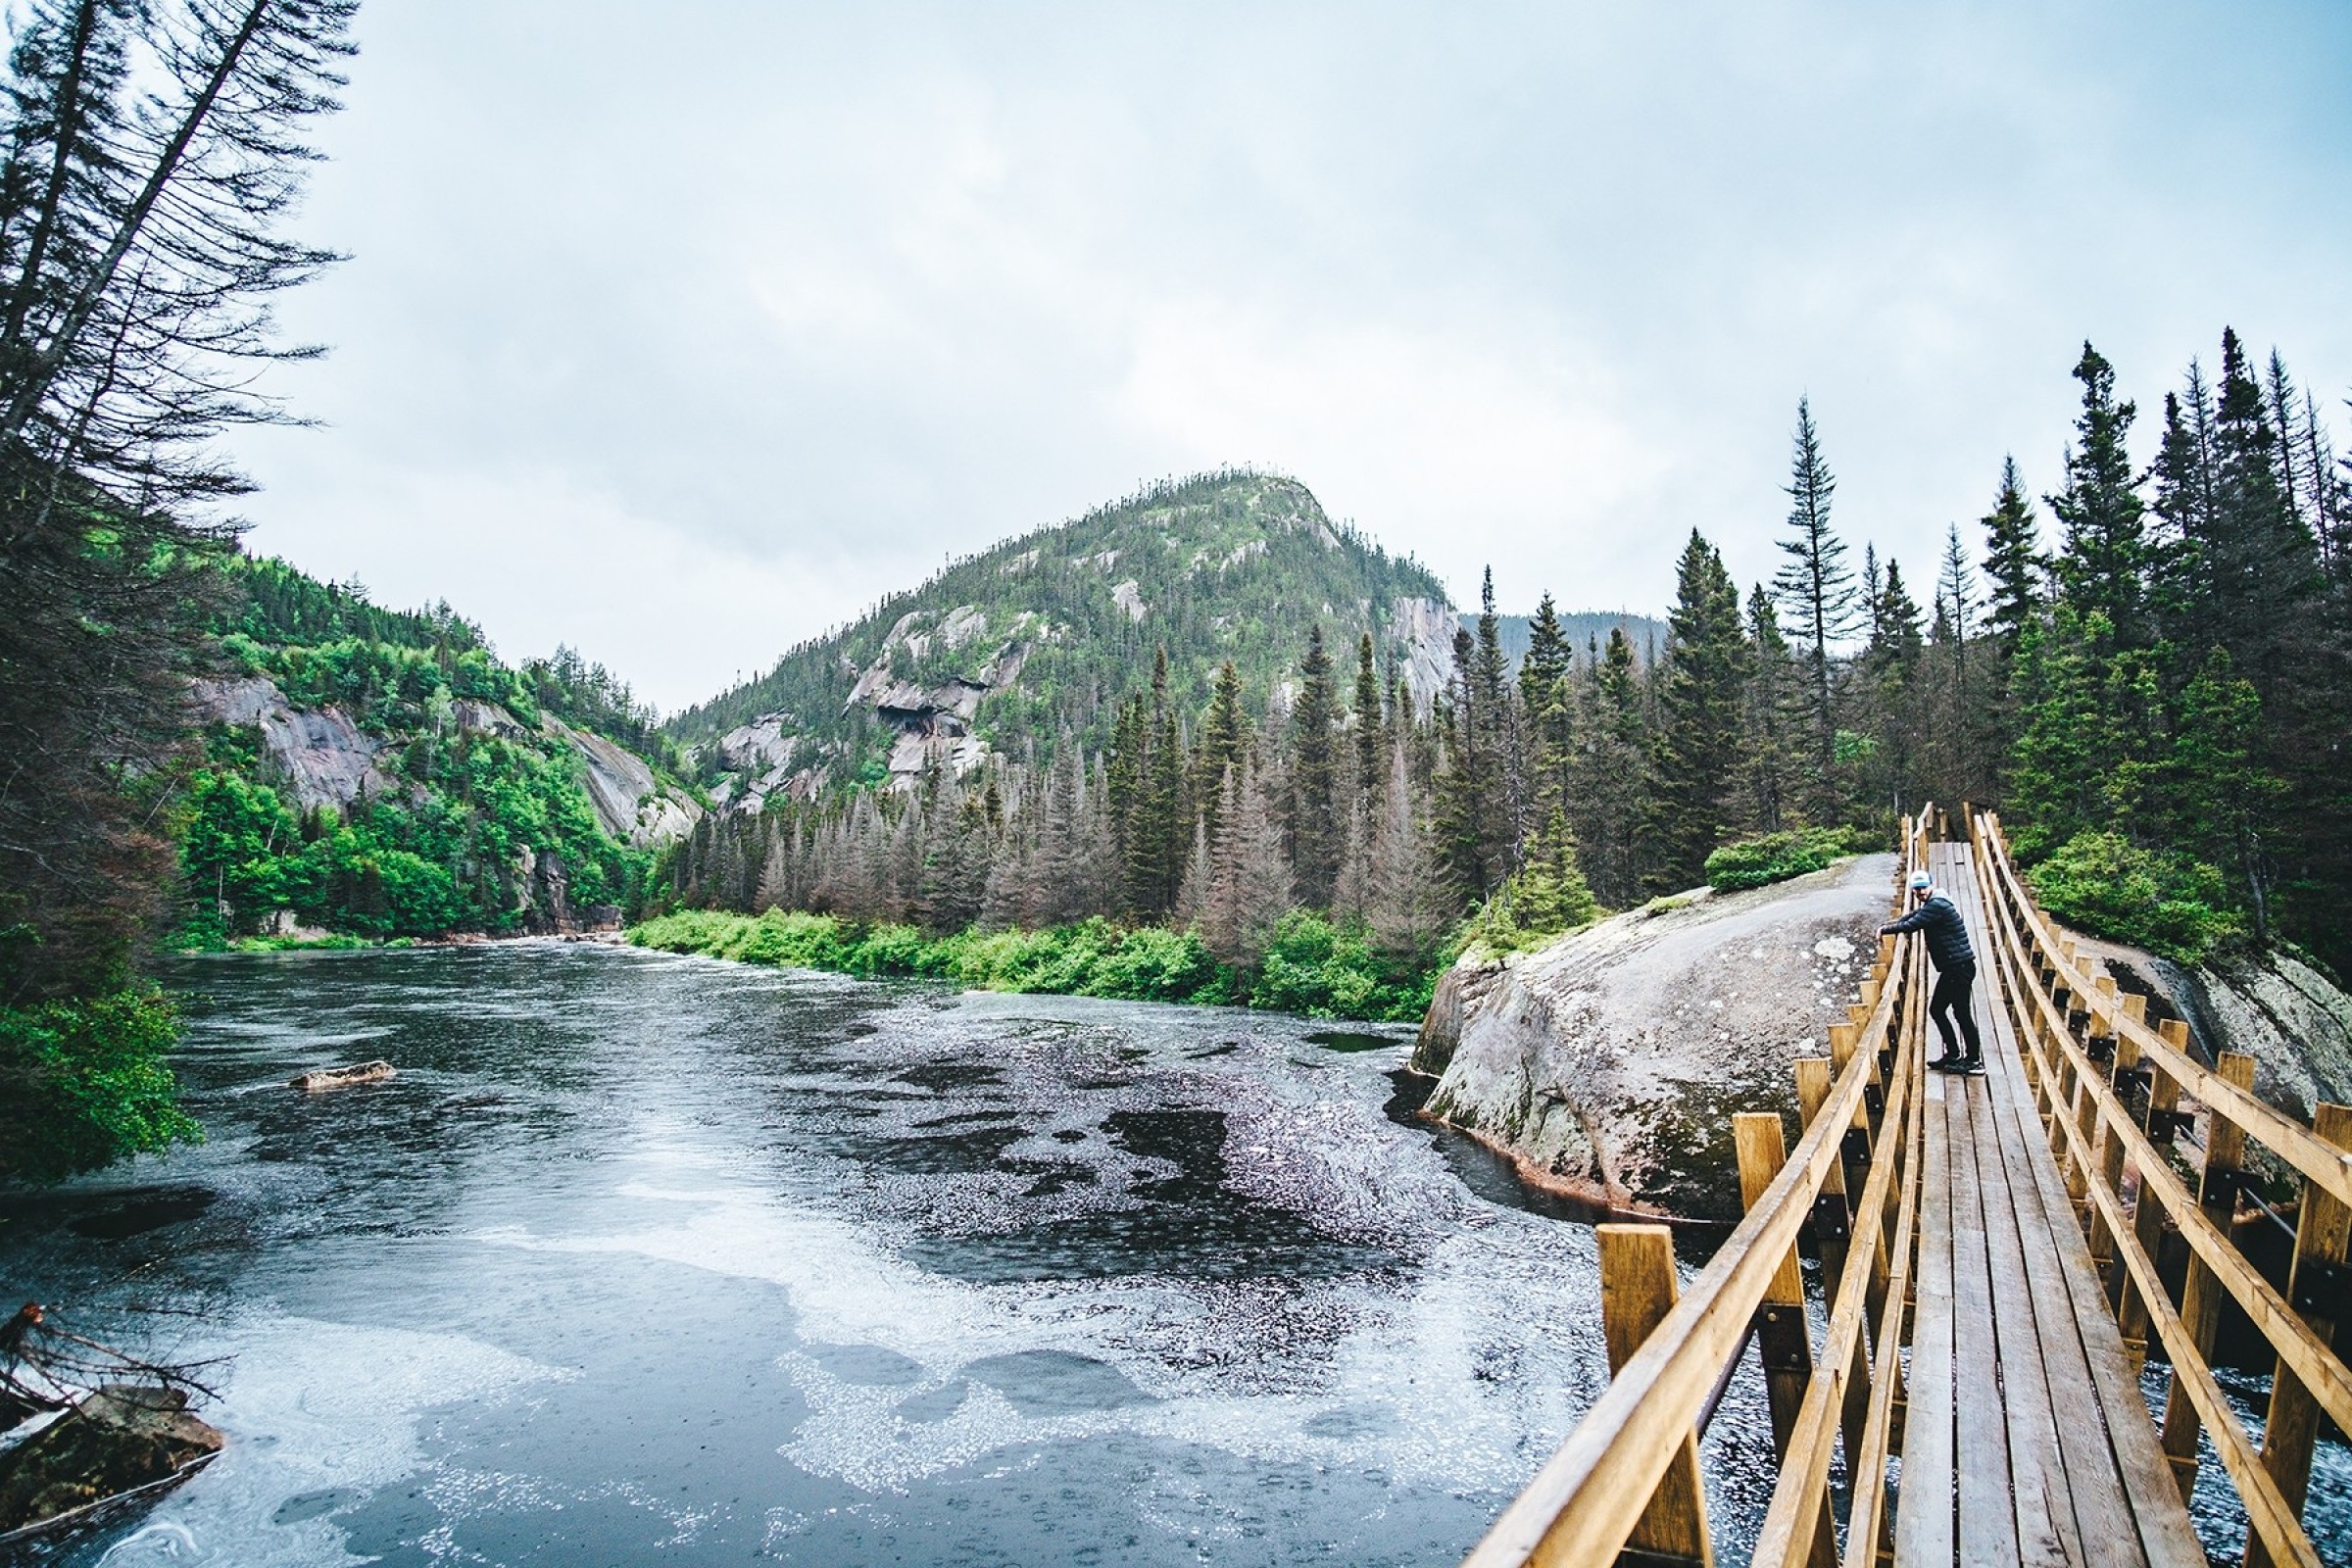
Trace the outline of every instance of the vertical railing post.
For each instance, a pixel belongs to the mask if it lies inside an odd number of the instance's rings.
[[[2244,1147],[2244,1133],[2218,1109],[2209,1107],[2204,1165],[2199,1192],[2199,1207],[2225,1238],[2231,1237]],[[2180,1315],[2194,1356],[2209,1364],[2226,1291],[2210,1268],[2192,1254],[2184,1285]],[[2168,1394],[2161,1444],[2186,1500],[2192,1494],[2198,1467],[2199,1418],[2177,1371]],[[2257,1060],[2249,1054],[2223,1052],[2217,1063],[2218,1075],[2238,1089],[2251,1090]]]
[[[1756,1337],[1765,1376],[1777,1456],[1785,1454],[1813,1366],[1805,1313],[1802,1273],[1796,1250],[1792,1247],[1782,1259],[1757,1310]],[[1772,1112],[1738,1112],[1734,1118],[1735,1143],[1744,1208],[1752,1208],[1763,1197],[1786,1161],[1785,1137],[1781,1116]]]
[[[1814,1231],[1825,1294],[1834,1298],[1848,1266],[1856,1266],[1852,1245],[1859,1239],[1852,1237],[1851,1202],[1842,1161],[1832,1161],[1814,1206]],[[1848,1367],[1841,1410],[1841,1430],[1849,1454],[1859,1451],[1870,1403],[1869,1333],[1856,1338],[1852,1364]],[[1796,1057],[1794,1071],[1802,1124],[1808,1129],[1824,1108],[1832,1087],[1830,1059],[1816,1056]],[[1866,1299],[1865,1323],[1876,1322],[1867,1311]]]
[[[2352,1209],[2312,1182],[2304,1183],[2288,1295],[2289,1301],[2322,1345],[2333,1345],[2346,1291],[2344,1265],[2352,1236]],[[2306,1497],[2312,1458],[2322,1420],[2321,1409],[2305,1385],[2281,1359],[2276,1369],[2264,1434],[2263,1460],[2288,1506],[2299,1514]],[[2322,1141],[2352,1150],[2352,1106],[2323,1102],[2315,1115],[2314,1132]],[[2248,1539],[2245,1568],[2270,1568],[2271,1555],[2259,1536]]]
[[[1664,1226],[1609,1223],[1595,1226],[1599,1257],[1604,1337],[1611,1375],[1623,1369],[1680,1298],[1670,1231]],[[1628,1541],[1628,1548],[1652,1562],[1662,1558],[1711,1567],[1714,1558],[1697,1462],[1696,1433],[1686,1434]]]
[[[2173,1118],[2179,1105],[2180,1086],[2159,1062],[2149,1062],[2148,1107],[2142,1126],[2158,1151],[2169,1149],[2174,1141]],[[2128,1278],[2118,1311],[2119,1328],[2135,1369],[2144,1361],[2150,1327],[2150,1312],[2135,1284]],[[2132,1217],[2132,1231],[2141,1250],[2152,1259],[2158,1257],[2166,1217],[2163,1205],[2149,1197],[2143,1184]],[[2177,1050],[2185,1051],[2188,1043],[2186,1024],[2180,1019],[2165,1019],[2155,1025],[2160,1038]]]

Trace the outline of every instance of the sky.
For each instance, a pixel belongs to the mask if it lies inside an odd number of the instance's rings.
[[[297,232],[350,258],[279,306],[287,334],[331,352],[265,378],[307,426],[238,432],[251,546],[402,607],[446,598],[514,659],[572,645],[670,711],[708,697],[956,557],[1171,476],[1235,463],[1285,471],[1471,606],[1490,564],[1502,609],[1662,610],[1689,531],[1703,531],[1744,584],[1775,570],[1796,401],[1809,398],[1838,485],[1834,522],[1857,555],[1871,542],[1924,590],[1951,522],[1975,545],[2004,453],[2038,493],[2056,488],[2085,338],[2115,363],[2149,457],[2161,394],[2231,325],[2328,400],[2340,447],[2352,439],[2352,5],[2312,3],[1965,4],[957,4],[372,0]]]

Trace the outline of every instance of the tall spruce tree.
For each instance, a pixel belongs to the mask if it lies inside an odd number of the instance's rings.
[[[1774,579],[1775,598],[1786,612],[1786,633],[1796,644],[1813,699],[1812,749],[1821,779],[1826,783],[1834,768],[1838,726],[1834,699],[1834,668],[1831,648],[1855,629],[1859,616],[1852,572],[1844,564],[1845,547],[1830,525],[1836,481],[1826,463],[1807,399],[1800,398],[1797,424],[1792,440],[1791,476],[1786,491],[1792,505],[1787,522],[1792,536],[1779,542],[1788,559]]]
[[[1672,612],[1660,702],[1661,723],[1652,742],[1644,824],[1648,845],[1647,882],[1654,891],[1671,892],[1703,881],[1706,858],[1724,838],[1730,815],[1726,800],[1736,783],[1741,699],[1747,673],[1739,593],[1717,550],[1693,529],[1678,564],[1678,598]]]
[[[1987,540],[1984,570],[1988,584],[1984,630],[1992,657],[2004,663],[2014,655],[2020,635],[2046,603],[2049,564],[2041,550],[2036,519],[2013,457],[2005,457],[1992,510],[1981,520]]]
[[[1773,602],[1761,583],[1755,584],[1747,600],[1745,625],[1745,658],[1748,673],[1742,695],[1738,774],[1741,825],[1754,833],[1782,832],[1796,809],[1794,798],[1800,752],[1797,737],[1805,721],[1803,685],[1794,658],[1779,627]]]
[[[1300,664],[1301,685],[1298,700],[1292,710],[1289,824],[1292,858],[1298,899],[1311,907],[1328,908],[1337,876],[1341,850],[1337,734],[1337,706],[1330,662],[1324,647],[1320,623],[1310,626],[1307,651]]]
[[[1369,631],[1358,635],[1357,663],[1353,690],[1354,800],[1359,806],[1367,805],[1382,783],[1386,746],[1382,710],[1383,695],[1376,668],[1374,643]]]
[[[2133,403],[2115,399],[2113,367],[2086,341],[2073,375],[2082,386],[2082,410],[2075,424],[2076,439],[2064,459],[2065,488],[2047,499],[2064,531],[2055,570],[2062,594],[2081,616],[2100,616],[2119,647],[2139,648],[2150,642],[2145,575],[2150,564],[2143,511],[2127,443],[2136,412]]]

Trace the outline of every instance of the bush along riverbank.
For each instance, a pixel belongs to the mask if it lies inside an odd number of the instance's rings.
[[[942,978],[967,989],[1071,995],[1152,1002],[1246,1005],[1317,1017],[1417,1023],[1426,1011],[1442,961],[1426,969],[1399,970],[1381,957],[1361,934],[1335,926],[1317,911],[1295,909],[1276,925],[1258,966],[1247,971],[1217,961],[1198,933],[1159,926],[1122,927],[1101,918],[1037,930],[967,931],[933,937],[910,925],[852,922],[829,915],[772,909],[758,916],[708,910],[684,910],[648,920],[628,930],[630,943],[654,950],[870,977],[899,975]]]

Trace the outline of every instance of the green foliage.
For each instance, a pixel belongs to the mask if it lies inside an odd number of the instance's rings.
[[[1321,1017],[1416,1022],[1427,1010],[1437,972],[1398,967],[1377,953],[1362,929],[1336,926],[1318,911],[1303,908],[1291,910],[1278,923],[1251,985],[1250,1005]]]
[[[0,1177],[50,1183],[124,1156],[201,1139],[201,1130],[175,1105],[176,1082],[165,1058],[178,1037],[178,1018],[170,1001],[155,992],[125,990],[84,999],[0,1008]]]
[[[1853,832],[1844,828],[1776,832],[1723,846],[1708,856],[1704,868],[1709,884],[1718,891],[1731,892],[1768,885],[1824,868],[1853,852]]]
[[[2224,877],[2218,869],[2173,851],[2138,847],[2117,832],[2087,831],[2069,839],[2027,876],[2042,906],[2059,920],[2092,934],[2141,947],[2181,963],[2200,963],[2217,946],[2244,934],[2243,918],[2226,906]]]
[[[1160,1003],[1239,1004],[1322,1017],[1408,1021],[1422,1016],[1434,986],[1435,970],[1401,969],[1374,952],[1360,930],[1335,928],[1322,914],[1297,909],[1280,921],[1255,974],[1244,975],[1218,963],[1196,932],[1157,926],[1123,928],[1099,918],[1040,930],[965,931],[935,938],[906,924],[859,925],[828,915],[772,909],[758,916],[704,910],[684,910],[643,922],[629,930],[631,943],[654,950],[862,975],[933,976],[972,990],[1073,995]]]
[[[847,785],[863,750],[857,729],[870,711],[847,700],[858,673],[885,661],[894,677],[932,686],[953,677],[973,678],[1010,643],[1027,649],[1016,687],[983,703],[976,726],[1003,753],[1019,757],[1031,745],[1045,763],[1066,730],[1091,754],[1104,750],[1121,702],[1159,645],[1169,655],[1168,704],[1188,715],[1207,707],[1220,666],[1231,661],[1252,707],[1294,670],[1305,650],[1312,607],[1341,607],[1326,635],[1375,634],[1384,658],[1398,651],[1385,619],[1399,599],[1446,600],[1443,586],[1419,564],[1394,557],[1325,514],[1306,487],[1287,477],[1229,470],[1156,485],[1066,523],[1033,531],[953,564],[915,590],[891,595],[848,626],[794,648],[767,673],[675,717],[668,727],[680,740],[708,739],[766,712],[783,712],[816,757],[835,764],[834,784]],[[1126,581],[1146,612],[1139,621],[1117,597]],[[958,626],[955,648],[942,633],[952,619]]]

